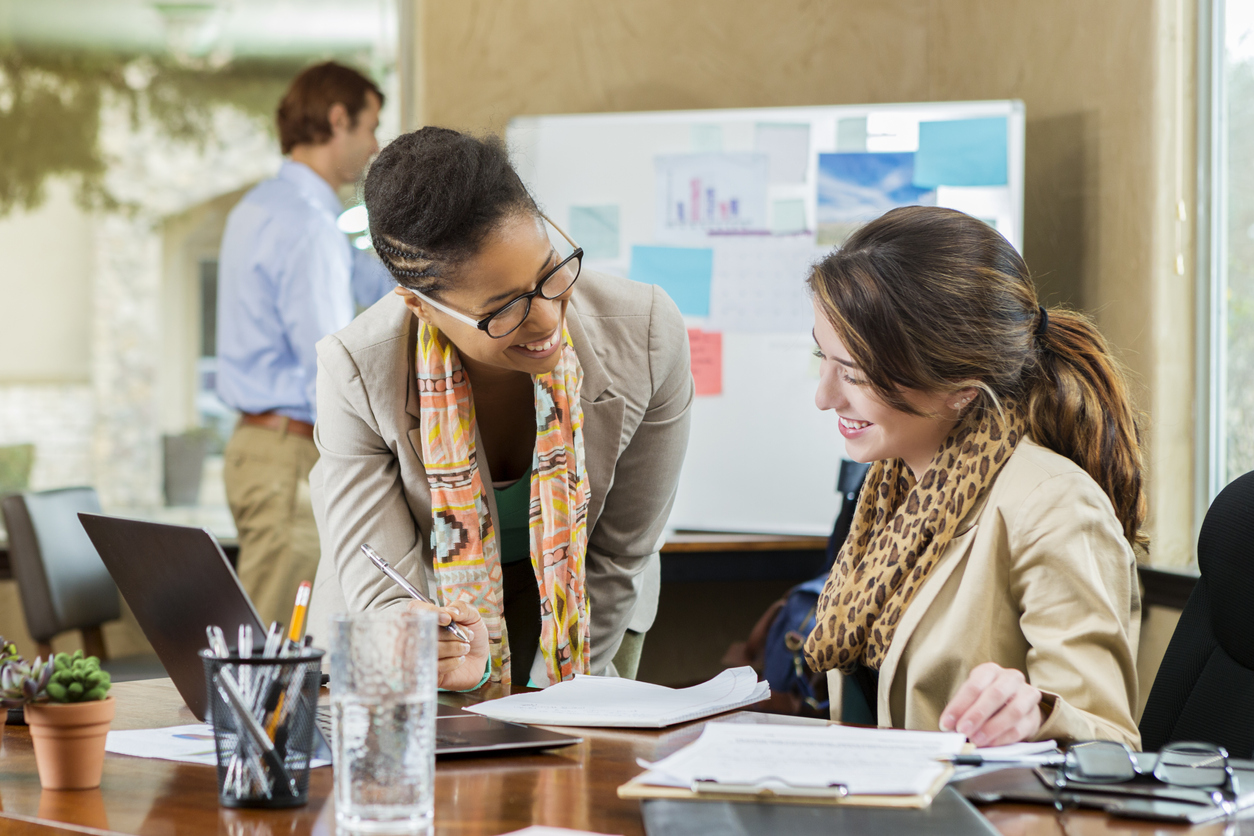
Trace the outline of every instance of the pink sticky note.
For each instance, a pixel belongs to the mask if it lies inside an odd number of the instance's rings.
[[[688,332],[691,358],[691,368],[695,384],[695,394],[700,395],[720,395],[722,391],[722,332],[707,332],[700,329],[690,328]]]

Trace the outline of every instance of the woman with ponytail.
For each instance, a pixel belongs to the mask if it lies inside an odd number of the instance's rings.
[[[960,212],[936,207],[905,207],[867,224],[814,268],[809,280],[815,311],[815,336],[822,368],[816,405],[836,411],[849,458],[874,462],[860,496],[854,522],[818,603],[816,625],[804,648],[812,669],[828,671],[836,719],[903,728],[957,730],[981,747],[1035,739],[1115,739],[1137,746],[1135,660],[1140,610],[1134,553],[1145,512],[1138,432],[1125,381],[1105,342],[1090,321],[1076,312],[1040,307],[1026,264],[1007,241],[987,225]]]

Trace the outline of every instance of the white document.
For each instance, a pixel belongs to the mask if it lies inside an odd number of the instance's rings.
[[[538,692],[515,695],[470,706],[465,710],[506,721],[530,724],[569,726],[659,728],[744,707],[767,698],[770,692],[767,682],[758,682],[756,671],[746,666],[724,671],[706,683],[681,689],[619,678],[581,675]]]
[[[919,118],[909,113],[877,110],[868,114],[866,118],[866,151],[874,153],[898,153],[919,151]]]
[[[755,150],[768,156],[770,183],[805,184],[810,161],[810,123],[788,124],[758,123],[755,128]]]
[[[964,780],[1010,768],[1058,764],[1063,756],[1059,751],[1054,740],[1033,742],[1024,742],[996,747],[977,748],[972,754],[980,756],[984,761],[982,765],[957,765],[950,782]]]
[[[722,785],[772,788],[786,795],[789,788],[803,790],[845,785],[850,795],[920,795],[930,790],[949,766],[937,759],[952,756],[962,750],[967,738],[957,733],[855,728],[833,725],[825,728],[717,723],[706,724],[700,739],[668,757],[649,766],[650,771],[640,778],[643,783],[688,788],[701,781],[712,781]]]
[[[710,328],[727,332],[810,334],[813,327],[813,313],[806,282],[813,265],[830,251],[816,246],[812,235],[791,235],[747,237],[726,236],[710,237],[714,253],[711,291]]]
[[[138,757],[154,758],[212,766],[217,765],[213,728],[207,724],[191,724],[166,728],[111,731],[107,733],[106,752]],[[329,765],[331,761],[315,758],[311,762],[311,768]]]
[[[1046,764],[1056,761],[1060,756],[1056,741],[1052,740],[1024,742],[995,747],[977,748],[972,754],[982,757],[985,762],[1011,762],[1021,765],[1035,765]]]

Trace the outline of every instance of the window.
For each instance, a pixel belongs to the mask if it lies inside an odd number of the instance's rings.
[[[1254,5],[1247,0],[1215,0],[1201,5],[1211,16],[1202,26],[1204,65],[1202,96],[1202,134],[1199,146],[1203,175],[1201,194],[1210,196],[1202,217],[1209,215],[1209,230],[1200,238],[1202,265],[1204,311],[1203,330],[1208,343],[1202,353],[1209,365],[1206,431],[1209,437],[1207,503],[1232,479],[1254,468],[1254,138]]]

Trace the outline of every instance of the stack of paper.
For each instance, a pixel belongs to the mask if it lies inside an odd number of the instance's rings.
[[[1012,766],[1026,766],[1049,765],[1060,762],[1062,756],[1054,739],[1041,741],[1023,742],[1001,746],[978,748],[971,754],[982,760],[985,764],[998,763],[1008,764]]]
[[[565,726],[660,728],[744,707],[768,698],[770,694],[767,682],[759,682],[755,670],[747,666],[724,671],[707,683],[680,689],[613,677],[579,676],[537,692],[515,695],[470,706],[466,710],[501,720],[529,724]]]
[[[969,755],[969,761],[961,761],[955,765],[955,771],[950,781],[965,780],[1005,769],[1052,765],[1061,762],[1063,757],[1054,740],[1032,742],[1024,742],[996,747],[979,748]]]
[[[967,742],[962,734],[830,726],[822,728],[808,727],[709,723],[698,740],[659,762],[646,765],[650,770],[631,783],[730,793],[756,794],[765,790],[777,795],[831,795],[834,788],[843,788],[850,795],[910,796],[931,797],[951,767],[937,759],[956,756]]]

